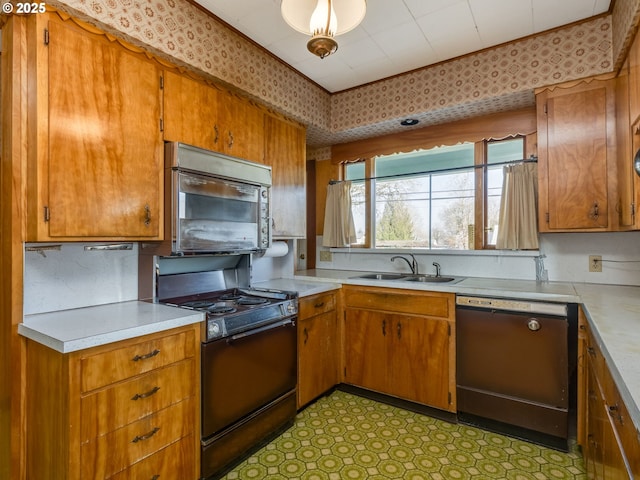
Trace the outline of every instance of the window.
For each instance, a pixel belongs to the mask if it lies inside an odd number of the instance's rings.
[[[524,159],[524,137],[517,137],[508,140],[483,142],[480,149],[473,142],[403,154],[380,156],[369,161],[344,165],[345,179],[352,181],[352,203],[357,235],[357,245],[375,248],[447,249],[452,250],[486,248],[495,248],[502,187],[502,164]],[[477,224],[481,226],[479,236],[476,231]]]

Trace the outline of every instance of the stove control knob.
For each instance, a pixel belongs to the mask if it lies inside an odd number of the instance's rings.
[[[539,321],[535,318],[531,318],[528,323],[528,328],[532,331],[536,331],[540,330],[541,326]]]
[[[292,303],[288,303],[287,308],[287,312],[290,314],[295,314],[297,311],[295,303],[291,302]]]
[[[208,324],[207,328],[207,332],[208,338],[215,338],[221,335],[221,330],[220,326],[217,322],[213,322]]]

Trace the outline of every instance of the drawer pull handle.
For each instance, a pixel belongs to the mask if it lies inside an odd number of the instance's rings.
[[[143,355],[136,355],[131,359],[135,362],[151,358],[159,354],[161,350],[157,349],[156,349],[151,352]]]
[[[156,434],[160,429],[159,427],[155,427],[155,428],[146,434],[142,435],[139,435],[133,438],[132,443],[138,443],[136,442],[147,440]]]
[[[131,399],[133,400],[137,400],[147,398],[153,395],[159,391],[160,388],[161,387],[157,386],[145,393],[139,394],[134,395]]]
[[[587,351],[589,354],[590,355],[595,357],[596,355],[595,349],[593,347],[589,347],[588,346]]]
[[[321,302],[316,304],[315,303],[314,308],[321,308],[323,307],[325,303],[323,302]]]

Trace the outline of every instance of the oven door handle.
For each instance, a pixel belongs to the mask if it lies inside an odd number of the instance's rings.
[[[277,328],[284,326],[291,325],[295,325],[295,318],[289,318],[284,320],[271,324],[244,332],[231,336],[227,340],[228,345],[233,342],[247,337]]]

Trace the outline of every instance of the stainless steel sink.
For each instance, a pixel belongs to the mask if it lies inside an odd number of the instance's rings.
[[[453,282],[459,280],[453,277],[445,277],[441,276],[437,277],[433,275],[419,275],[405,274],[383,273],[367,273],[369,274],[358,275],[349,278],[358,279],[381,280],[391,280],[415,282],[430,283],[444,283]]]
[[[369,274],[359,275],[350,278],[366,279],[383,280],[397,280],[405,278],[407,276],[404,274],[382,273],[370,273]]]
[[[439,277],[428,275],[416,275],[414,276],[406,276],[401,279],[404,281],[420,282],[429,283],[444,283],[451,282],[457,279],[453,277],[447,277],[439,276]]]

